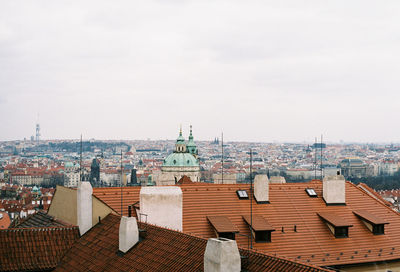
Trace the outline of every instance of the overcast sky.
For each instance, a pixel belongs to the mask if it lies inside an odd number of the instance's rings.
[[[107,139],[176,139],[181,123],[186,137],[192,123],[195,139],[210,140],[224,131],[225,140],[262,141],[312,141],[321,134],[329,141],[400,142],[400,1],[298,1],[217,1],[165,1],[5,1],[0,1],[0,140],[24,139],[34,135],[38,114],[43,139],[79,138],[82,132],[84,138]]]

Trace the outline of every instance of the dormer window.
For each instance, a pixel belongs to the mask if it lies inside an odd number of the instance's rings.
[[[209,221],[213,228],[218,238],[219,237],[226,238],[228,239],[235,240],[235,234],[239,232],[239,229],[235,226],[234,226],[227,216],[207,216],[208,221]]]
[[[365,226],[375,235],[383,235],[384,233],[384,228],[385,224],[389,224],[388,222],[376,216],[365,210],[355,210],[357,211],[353,211],[353,212],[357,217],[361,219]]]
[[[320,218],[324,221],[329,229],[336,238],[345,238],[349,237],[349,227],[350,227],[354,226],[350,224],[345,220],[334,213],[330,212],[320,212],[316,214],[318,214]]]
[[[248,225],[251,226],[251,231],[254,238],[255,242],[260,243],[264,243],[271,242],[271,233],[276,230],[274,229],[263,216],[259,215],[254,215],[251,217],[250,215],[246,215],[242,217]]]

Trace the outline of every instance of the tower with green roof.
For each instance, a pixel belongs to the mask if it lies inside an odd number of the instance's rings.
[[[200,175],[200,170],[199,161],[197,157],[197,148],[193,140],[192,130],[191,130],[188,143],[186,144],[185,140],[182,134],[182,128],[181,128],[177,139],[175,145],[175,151],[169,155],[164,159],[163,164],[161,170],[162,171],[160,179],[157,185],[171,185],[175,184],[179,179],[185,175],[189,177],[193,182],[199,181]]]

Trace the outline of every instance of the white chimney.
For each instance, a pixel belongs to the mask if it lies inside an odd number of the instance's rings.
[[[327,205],[344,204],[345,204],[345,178],[341,175],[337,175],[333,176],[328,176],[324,177],[323,182],[323,197]]]
[[[90,182],[80,182],[78,186],[77,195],[77,221],[79,228],[80,234],[82,235],[88,231],[92,226],[92,194],[93,190],[91,185]]]
[[[140,193],[140,213],[145,215],[140,217],[142,221],[145,221],[147,216],[147,223],[148,223],[180,231],[183,231],[182,214],[182,192],[180,187],[172,186],[165,187],[161,186],[156,186],[154,187],[142,187]]]
[[[254,178],[254,196],[257,202],[258,203],[262,204],[263,203],[269,203],[269,185],[268,176],[266,175],[256,175]]]
[[[237,272],[241,271],[241,261],[239,251],[235,240],[232,240],[224,238],[210,238],[208,240],[204,256],[204,272],[223,272],[228,271],[233,272]]]
[[[137,222],[135,217],[129,217],[123,216],[121,219],[120,223],[119,232],[119,250],[124,253],[125,253],[135,245],[139,240],[139,232]]]

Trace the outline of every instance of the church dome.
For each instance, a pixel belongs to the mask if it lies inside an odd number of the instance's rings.
[[[169,155],[164,159],[163,166],[178,167],[199,167],[199,163],[197,159],[192,155],[189,153],[173,153]]]

